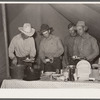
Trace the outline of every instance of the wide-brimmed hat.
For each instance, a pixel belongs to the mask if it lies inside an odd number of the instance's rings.
[[[87,24],[83,21],[78,21],[76,25],[76,27],[81,26],[83,26],[86,32],[88,30],[88,26],[85,25]]]
[[[52,27],[48,27],[50,26],[46,24],[42,24],[41,27],[40,32],[42,33],[49,30],[52,31],[53,31],[53,28]]]
[[[35,30],[36,29],[32,28],[30,23],[24,23],[23,27],[18,27],[19,31],[20,31],[26,35],[28,36],[32,36],[35,32]]]

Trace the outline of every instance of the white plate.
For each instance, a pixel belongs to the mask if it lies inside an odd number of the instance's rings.
[[[58,77],[62,75],[60,74],[54,74],[56,73],[52,74],[53,77]]]
[[[83,65],[89,68],[91,68],[91,66],[89,62],[85,60],[82,60],[78,62],[76,66],[78,68],[79,67],[83,67]]]
[[[22,61],[26,62],[34,62],[34,60],[28,59],[26,59]]]
[[[95,68],[95,67],[100,68],[100,64],[92,64],[92,67]]]
[[[85,60],[82,60],[78,62],[76,66],[77,70],[77,75],[80,77],[87,77],[85,76],[89,77],[89,75],[91,72],[91,66],[89,62]]]
[[[47,75],[51,75],[57,73],[55,72],[46,72],[43,74]]]

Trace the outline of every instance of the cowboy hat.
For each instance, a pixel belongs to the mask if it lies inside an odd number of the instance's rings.
[[[53,29],[52,27],[48,27],[50,26],[46,24],[42,24],[41,27],[40,32],[42,33],[49,30],[50,30],[52,33]]]
[[[26,35],[29,36],[31,36],[35,33],[35,29],[31,27],[31,24],[29,23],[24,23],[23,27],[20,27],[18,28],[19,30],[20,31]]]

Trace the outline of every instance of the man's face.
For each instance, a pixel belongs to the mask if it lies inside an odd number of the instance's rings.
[[[70,35],[72,36],[76,36],[76,33],[74,27],[71,27],[69,30]]]
[[[42,33],[45,38],[48,38],[50,34],[49,30],[48,30],[46,31],[45,31]]]
[[[29,38],[29,36],[28,36],[23,33],[21,33],[22,38],[25,39]]]
[[[77,28],[77,32],[81,37],[84,33],[84,27],[82,26],[77,26],[76,30]]]

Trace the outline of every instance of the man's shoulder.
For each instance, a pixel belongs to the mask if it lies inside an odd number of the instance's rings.
[[[75,39],[76,41],[77,39],[77,41],[81,39],[81,37],[80,36],[76,36]]]
[[[60,41],[61,40],[60,37],[56,36],[57,35],[52,35],[52,40],[55,41]]]
[[[15,35],[12,39],[12,40],[16,40],[19,39],[21,35],[19,34]]]
[[[89,37],[91,41],[97,41],[96,38],[89,34]]]
[[[40,41],[40,44],[44,44],[46,39],[44,38],[43,37]]]
[[[53,39],[61,39],[59,37],[55,35],[51,35]]]

